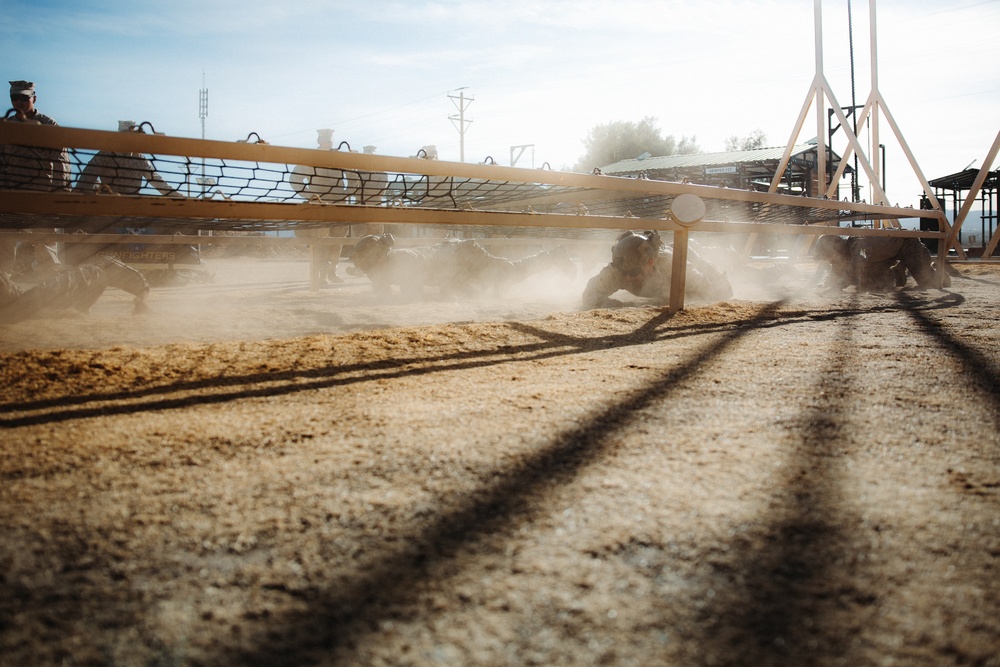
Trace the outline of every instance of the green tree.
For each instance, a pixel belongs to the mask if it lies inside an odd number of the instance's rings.
[[[688,154],[701,152],[694,137],[682,137],[679,142],[671,135],[664,137],[656,124],[656,118],[646,117],[639,122],[627,121],[612,122],[594,127],[583,141],[585,153],[577,162],[573,169],[577,171],[586,172],[612,164],[621,160],[635,158],[644,153],[659,157],[677,154]]]
[[[763,131],[757,128],[746,137],[740,137],[733,135],[725,139],[724,147],[726,151],[754,150],[765,147],[767,139]]]

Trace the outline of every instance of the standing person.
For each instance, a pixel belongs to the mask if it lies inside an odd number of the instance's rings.
[[[68,188],[70,177],[69,159],[67,150],[25,146],[5,145],[3,151],[1,187],[5,189],[18,189],[52,191]],[[10,95],[12,110],[4,120],[8,122],[30,123],[53,126],[58,126],[57,122],[49,116],[38,111],[34,105],[37,99],[33,82],[19,80],[10,82]]]
[[[664,304],[669,301],[673,253],[672,248],[663,245],[659,235],[654,229],[642,232],[628,231],[619,236],[612,250],[612,261],[586,284],[582,299],[584,309],[618,307],[625,304],[609,297],[619,291],[624,290],[640,297],[650,298]],[[693,242],[689,245],[685,287],[685,296],[704,301],[717,301],[732,297],[732,287],[726,277],[697,254]]]
[[[165,196],[184,198],[183,194],[167,182],[154,168],[150,160],[144,154],[133,152],[118,152],[107,150],[101,150],[92,157],[79,176],[73,192],[84,193],[92,193],[96,192],[126,195],[139,195],[145,182]],[[91,243],[74,244],[66,243],[63,247],[63,260],[68,264],[78,264],[98,253],[107,253],[109,246],[100,247]],[[142,129],[132,120],[120,120],[118,124],[118,132],[137,132],[142,133]],[[198,251],[195,246],[188,246],[189,255],[196,256]],[[183,251],[185,247],[172,246],[171,249]]]
[[[0,189],[11,189],[53,191],[68,189],[70,177],[70,164],[67,150],[15,145],[3,145],[0,154]],[[58,126],[57,122],[49,116],[38,111],[35,107],[36,100],[35,83],[23,80],[10,81],[10,95],[12,110],[3,121]],[[41,271],[54,271],[59,262],[55,245],[25,244],[34,250],[34,267]],[[14,267],[16,250],[12,242],[7,241],[0,250],[0,269],[7,270]]]
[[[347,200],[347,194],[344,184],[344,174],[341,170],[307,166],[296,166],[288,176],[291,187],[304,199],[339,203]],[[312,244],[312,270],[311,283],[315,285],[343,284],[344,279],[337,275],[336,269],[341,257],[343,245]],[[350,225],[338,225],[332,227],[295,230],[295,236],[310,238],[339,238],[349,236]],[[317,142],[319,150],[333,150],[333,129],[324,128],[317,130]]]
[[[164,180],[145,156],[139,153],[125,153],[103,150],[95,154],[80,175],[74,188],[76,192],[108,191],[129,196],[139,194],[144,181],[165,196],[183,196],[179,191]],[[124,120],[118,122],[118,132],[143,132],[134,121]]]

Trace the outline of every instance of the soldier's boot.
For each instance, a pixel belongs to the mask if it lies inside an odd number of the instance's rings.
[[[325,280],[327,284],[342,284],[345,282],[343,278],[338,275],[336,269],[338,263],[330,263],[326,271]]]
[[[917,284],[919,289],[923,290],[937,288],[937,274],[932,263],[928,259],[926,262],[922,261],[911,261],[907,267]],[[950,280],[945,272],[944,277],[944,286],[950,286]]]
[[[135,313],[147,311],[145,301],[150,290],[149,283],[140,271],[112,257],[104,257],[95,267],[101,272],[98,280],[102,283],[101,292],[107,287],[113,287],[132,294],[135,298]],[[91,306],[93,301],[87,307]]]
[[[897,262],[893,265],[892,270],[894,277],[894,283],[895,287],[901,287],[905,286],[907,278],[907,271],[902,262]]]
[[[568,279],[575,279],[577,276],[577,268],[575,264],[564,246],[558,246],[548,251],[548,254],[553,267],[559,271]]]
[[[138,299],[145,299],[148,295],[150,288],[149,284],[141,272],[119,260],[112,257],[104,257],[96,266],[102,270],[107,287],[114,287],[130,293]]]

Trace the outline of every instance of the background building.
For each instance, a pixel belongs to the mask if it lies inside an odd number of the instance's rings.
[[[656,157],[646,154],[600,168],[604,175],[637,177],[680,182],[686,178],[692,183],[761,191],[767,190],[785,152],[785,146],[750,150],[690,154]],[[823,189],[817,187],[816,178],[817,145],[813,142],[794,146],[778,192],[806,196],[821,196]],[[839,166],[840,156],[827,150],[828,164],[826,170],[828,180]],[[847,167],[845,175],[852,173],[851,167]]]

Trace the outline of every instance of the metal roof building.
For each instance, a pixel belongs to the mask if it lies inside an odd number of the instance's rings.
[[[980,209],[978,230],[974,227],[965,229],[970,243],[977,247],[969,248],[970,254],[979,254],[979,250],[986,248],[997,232],[998,226],[998,211],[1000,211],[1000,168],[987,173],[977,196]],[[970,168],[959,172],[930,180],[929,184],[935,191],[935,196],[946,208],[950,208],[952,214],[951,218],[954,223],[966,196],[973,187],[980,170]],[[920,228],[937,229],[932,224],[925,224]],[[924,196],[922,204],[927,200]]]
[[[600,169],[603,175],[638,177],[680,182],[686,179],[692,183],[761,191],[767,190],[787,147],[772,147],[759,149],[656,157],[645,154],[636,158],[623,160]],[[815,184],[816,173],[817,147],[815,143],[794,145],[778,192],[787,194],[821,196],[822,192]],[[832,174],[839,165],[840,157],[828,151],[827,175]],[[844,173],[852,173],[849,166]]]

